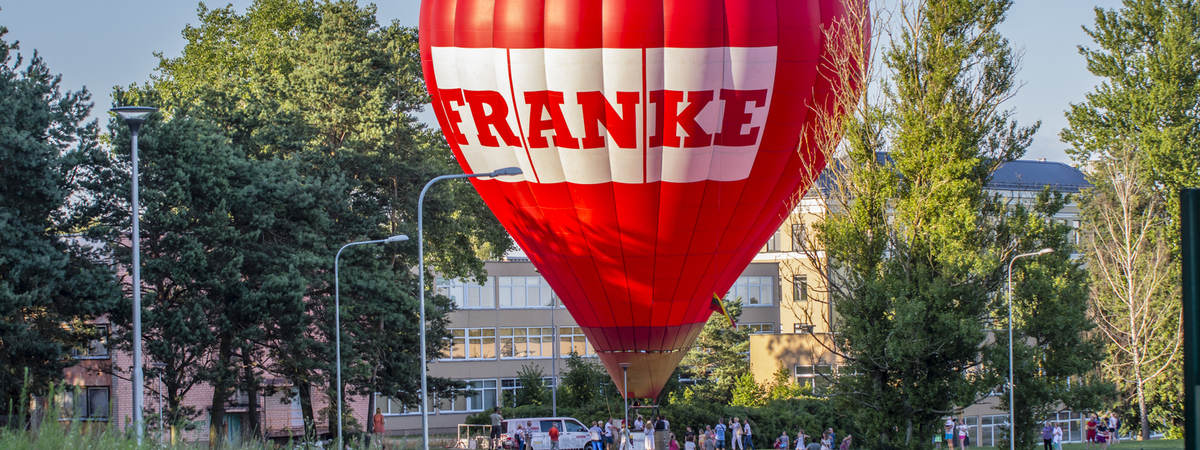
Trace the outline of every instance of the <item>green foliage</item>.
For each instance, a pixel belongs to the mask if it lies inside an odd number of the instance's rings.
[[[621,397],[615,385],[601,364],[594,359],[585,359],[572,352],[565,362],[565,372],[561,375],[562,386],[558,394],[560,408],[564,406],[570,408],[587,408],[591,405],[602,404],[604,409],[611,408],[611,401],[615,398],[618,403]]]
[[[704,401],[723,405],[730,403],[739,377],[749,373],[749,362],[747,356],[749,349],[748,331],[734,328],[723,314],[715,314],[710,317],[688,353],[680,364],[681,372],[698,383],[691,388],[694,396]],[[742,310],[742,299],[722,299],[726,309],[735,322],[739,320]]]
[[[521,368],[517,375],[518,382],[521,384],[521,388],[516,391],[516,396],[515,401],[517,406],[530,405],[548,405],[550,402],[550,391],[546,388],[544,379],[545,375],[541,367],[536,365],[526,365]]]
[[[1200,185],[1200,85],[1196,81],[1200,76],[1200,43],[1194,38],[1200,31],[1200,6],[1188,0],[1124,0],[1120,9],[1107,10],[1097,7],[1095,25],[1085,30],[1099,48],[1080,46],[1080,52],[1087,61],[1088,70],[1103,80],[1082,104],[1073,104],[1066,114],[1070,126],[1062,131],[1063,141],[1073,145],[1067,152],[1077,161],[1083,162],[1104,156],[1130,142],[1142,158],[1141,168],[1143,175],[1168,202],[1168,218],[1178,217],[1178,189]]]
[[[114,272],[101,262],[103,255],[84,241],[95,234],[85,234],[82,239],[69,234],[91,233],[92,210],[99,205],[92,199],[78,195],[86,186],[97,183],[109,162],[97,143],[97,124],[84,122],[92,109],[88,91],[60,92],[60,76],[53,75],[36,52],[27,62],[17,53],[18,45],[2,40],[8,29],[0,27],[0,181],[0,285],[0,402],[7,404],[18,399],[28,374],[31,392],[42,395],[51,383],[62,378],[62,369],[74,364],[70,350],[84,347],[95,332],[84,322],[101,315],[117,306],[121,294]]]
[[[1036,198],[1030,211],[1018,204],[1007,219],[1012,228],[1022,230],[1022,241],[1037,243],[1056,250],[1051,254],[1017,260],[1013,266],[1013,288],[1015,381],[1018,387],[1015,392],[1018,437],[1017,447],[1029,449],[1041,443],[1040,431],[1042,418],[1065,407],[1073,411],[1091,411],[1099,409],[1101,400],[1111,387],[1085,375],[1094,373],[1103,356],[1103,345],[1094,332],[1095,324],[1088,315],[1088,290],[1087,273],[1080,262],[1070,259],[1075,247],[1066,239],[1072,229],[1068,225],[1045,220],[1065,204],[1067,197],[1046,189]],[[997,345],[985,348],[985,359],[998,375],[1007,377],[1008,368],[1007,327],[995,329]],[[999,303],[992,316],[1003,318],[1007,310]],[[1000,409],[1008,409],[1008,396],[1003,394],[999,400]]]
[[[1045,345],[1020,354],[1022,395],[1034,411],[1065,398],[1065,377],[1084,373],[1094,365],[1095,344],[1081,338],[1090,327],[1083,313],[1087,282],[1079,266],[1069,260],[1065,226],[1046,225],[1063,204],[1063,198],[1043,195],[1028,209],[986,191],[992,172],[1001,164],[1021,157],[1037,127],[1019,127],[1001,106],[1014,92],[1018,56],[997,29],[1012,2],[1007,0],[920,1],[899,12],[908,23],[882,50],[888,77],[881,99],[866,102],[848,125],[845,152],[832,170],[833,184],[823,192],[832,212],[815,229],[828,258],[831,295],[838,318],[833,325],[834,346],[845,362],[832,388],[832,400],[864,431],[855,442],[868,448],[925,448],[943,418],[975,403],[1003,381],[995,350],[982,323],[1004,306],[1003,286],[1005,263],[1014,255],[1052,246],[1059,250],[1054,259],[1041,262],[1023,279],[1018,304],[1025,329],[1021,333]],[[1060,365],[1036,376],[1039,360]]]
[[[1175,356],[1182,340],[1176,317],[1179,308],[1178,190],[1200,184],[1200,83],[1200,46],[1195,37],[1200,31],[1200,4],[1179,0],[1125,0],[1120,8],[1109,10],[1097,8],[1094,26],[1085,29],[1097,47],[1079,47],[1090,72],[1103,80],[1081,104],[1073,104],[1066,114],[1070,126],[1060,134],[1072,147],[1067,151],[1079,164],[1095,164],[1092,178],[1097,187],[1084,201],[1084,213],[1099,242],[1088,253],[1088,263],[1098,288],[1094,291],[1095,309],[1110,343],[1105,375],[1115,380],[1122,394],[1113,407],[1141,424],[1143,436],[1148,436],[1153,424],[1168,422],[1179,426],[1182,413],[1180,383],[1182,360]],[[1105,280],[1126,273],[1124,286]],[[1131,255],[1111,261],[1127,264],[1106,264],[1108,255]],[[1123,316],[1120,324],[1104,322],[1105,317]],[[1145,298],[1141,305],[1130,303],[1130,299]],[[1120,177],[1109,176],[1115,167]]]
[[[736,378],[732,395],[730,406],[749,407],[760,407],[765,405],[768,398],[768,393],[767,389],[757,383],[752,374],[748,372]]]
[[[401,234],[416,238],[417,193],[433,176],[461,172],[442,136],[412,116],[426,103],[415,29],[376,23],[374,6],[359,7],[354,1],[257,0],[242,14],[231,6],[215,9],[200,5],[198,23],[183,30],[187,43],[180,58],[160,57],[159,73],[146,85],[117,90],[118,102],[157,105],[163,110],[161,125],[148,124],[142,135],[146,145],[159,145],[163,154],[206,146],[219,152],[185,162],[200,167],[182,168],[170,159],[145,164],[146,188],[162,196],[157,226],[165,230],[148,239],[159,255],[146,262],[163,266],[157,280],[180,280],[181,286],[213,288],[193,292],[165,282],[153,294],[179,304],[177,311],[167,306],[150,339],[172,363],[180,393],[194,380],[212,381],[218,392],[259,389],[263,369],[284,377],[300,391],[301,410],[309,424],[321,413],[312,409],[314,395],[333,397],[334,256],[343,244]],[[419,392],[418,330],[427,328],[429,358],[436,358],[447,345],[447,314],[455,306],[432,289],[433,273],[416,277],[417,245],[410,243],[351,247],[342,254],[339,265],[344,376],[349,394],[381,393],[405,404],[416,404]],[[432,268],[445,277],[483,277],[483,257],[497,257],[513,244],[468,183],[447,182],[431,190],[425,201],[425,251]],[[452,396],[465,384],[444,378],[431,378],[433,395]],[[418,323],[416,291],[419,282],[427,283],[427,324]],[[218,361],[201,371],[184,362],[206,354]],[[245,361],[272,361],[271,367],[250,367]],[[202,297],[203,307],[184,301],[187,296]],[[200,329],[223,331],[203,336]],[[120,129],[112,140],[120,146]]]

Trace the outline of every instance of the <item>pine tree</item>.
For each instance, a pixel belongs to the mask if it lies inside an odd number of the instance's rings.
[[[8,29],[0,26],[0,181],[0,285],[0,403],[19,406],[22,389],[28,387],[33,394],[44,394],[50,384],[62,378],[62,369],[75,363],[69,352],[86,344],[89,338],[99,338],[85,322],[119,306],[121,292],[113,269],[99,262],[103,255],[95,249],[90,218],[96,202],[78,195],[87,185],[101,178],[109,162],[97,144],[97,124],[85,122],[92,108],[88,91],[60,92],[60,76],[53,75],[36,52],[27,62],[17,53],[18,43],[3,40]]]
[[[693,397],[698,401],[727,405],[733,400],[733,393],[739,377],[749,374],[750,367],[747,355],[749,351],[748,331],[735,328],[723,314],[713,314],[708,320],[691,349],[681,362],[680,371],[697,383],[691,388]],[[742,311],[741,299],[722,299],[728,313],[735,322],[739,319]]]

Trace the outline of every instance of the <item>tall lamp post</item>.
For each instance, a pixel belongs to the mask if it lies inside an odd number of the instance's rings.
[[[1012,308],[1013,302],[1012,271],[1013,263],[1018,259],[1024,257],[1030,257],[1048,254],[1054,251],[1052,248],[1045,248],[1036,252],[1015,255],[1010,261],[1008,265],[1008,320],[1009,372],[1008,378],[1010,403],[1009,434],[1010,450],[1015,450],[1015,396],[1013,342],[1013,319]]]
[[[165,423],[163,415],[163,396],[162,392],[164,388],[162,373],[167,365],[164,363],[152,363],[151,366],[155,368],[158,384],[158,406],[159,426],[158,430],[159,434],[159,440],[160,444],[164,443],[164,436],[165,438],[164,427]]]
[[[631,364],[627,362],[619,363],[619,364],[623,371],[623,383],[622,387],[624,406],[624,421],[625,427],[629,427],[628,418],[628,401],[629,395],[627,387],[627,371]]]
[[[344,446],[343,439],[343,416],[342,393],[342,370],[340,346],[340,295],[339,264],[340,254],[347,248],[352,246],[368,244],[397,242],[409,240],[406,235],[397,235],[384,239],[349,243],[341,247],[335,256],[335,337],[337,409],[338,415],[337,434],[339,446]]]
[[[140,278],[140,223],[138,153],[138,133],[141,125],[157,108],[141,106],[123,106],[110,109],[122,118],[131,131],[131,155],[132,201],[131,208],[132,228],[131,233],[132,255],[132,304],[133,340],[132,344],[133,386],[132,400],[133,424],[136,430],[137,441],[140,446],[144,435],[143,418],[144,375],[142,365],[141,298],[142,287]]]
[[[488,173],[446,175],[435,177],[424,186],[419,196],[418,207],[418,233],[419,267],[418,273],[419,283],[419,315],[420,325],[419,340],[421,371],[421,400],[422,450],[428,450],[429,446],[427,382],[427,374],[426,367],[427,355],[425,309],[424,263],[423,250],[423,200],[429,188],[436,182],[449,179],[508,176],[519,175],[523,173],[519,167],[507,167]]]

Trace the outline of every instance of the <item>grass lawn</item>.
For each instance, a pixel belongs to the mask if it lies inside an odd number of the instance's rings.
[[[1184,449],[1184,444],[1183,440],[1156,439],[1148,441],[1135,441],[1124,440],[1119,444],[1109,446],[1107,450],[1139,450],[1144,449],[1165,450]],[[1063,450],[1087,450],[1087,445],[1083,443],[1067,443],[1062,445]],[[968,450],[1007,450],[1007,448],[1003,449],[998,449],[995,447],[968,447]],[[1094,443],[1091,448],[1096,449],[1100,448]],[[1036,448],[1041,449],[1040,445]]]

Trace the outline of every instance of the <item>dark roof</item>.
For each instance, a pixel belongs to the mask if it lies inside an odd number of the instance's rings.
[[[1077,193],[1092,186],[1081,171],[1074,167],[1060,162],[1029,160],[1019,160],[1002,164],[994,172],[987,189],[1000,190],[1040,191],[1045,186],[1066,193]],[[831,162],[822,172],[815,184],[818,189],[827,192],[834,186],[833,172],[845,169],[840,159]],[[877,152],[876,157],[877,162],[884,165],[894,164],[894,161],[887,152]]]
[[[988,184],[988,189],[1002,190],[1040,191],[1045,185],[1065,193],[1078,193],[1082,190],[1092,186],[1081,171],[1074,167],[1060,162],[1019,160],[1002,164],[993,174],[992,181]]]

